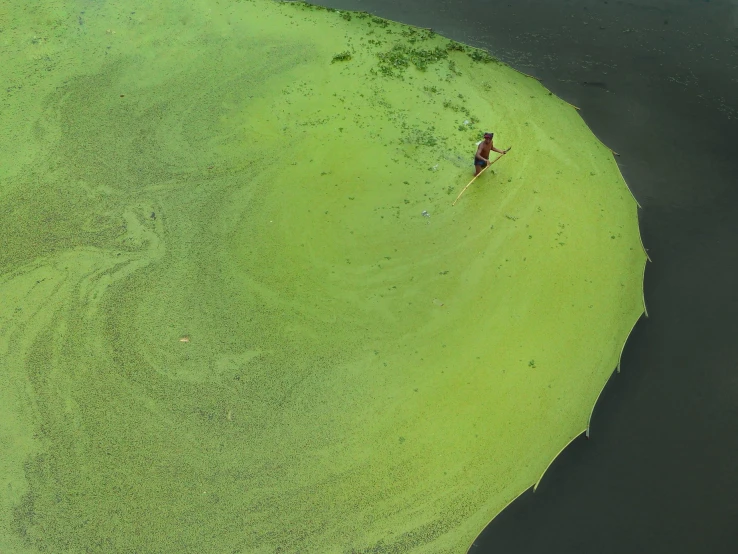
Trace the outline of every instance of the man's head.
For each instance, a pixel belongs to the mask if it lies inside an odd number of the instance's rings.
[[[491,141],[493,137],[493,133],[489,132],[486,132],[484,135],[484,139],[486,143],[492,142]]]

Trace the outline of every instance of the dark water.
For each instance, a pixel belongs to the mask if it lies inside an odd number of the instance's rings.
[[[598,0],[330,0],[325,4],[339,8],[365,10],[392,19],[434,29],[451,38],[484,47],[517,68],[540,77],[548,88],[578,107],[593,131],[618,153],[621,169],[640,203],[643,240],[653,261],[647,268],[645,290],[649,318],[640,321],[625,348],[621,372],[610,381],[596,408],[590,440],[578,439],[557,459],[536,493],[527,492],[490,524],[471,549],[472,553],[738,553],[738,225],[738,0]]]

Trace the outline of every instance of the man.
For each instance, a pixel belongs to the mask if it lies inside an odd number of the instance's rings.
[[[493,133],[488,132],[484,134],[484,140],[480,142],[476,153],[474,162],[475,168],[475,176],[479,174],[486,166],[490,164],[489,157],[491,150],[501,154],[506,154],[508,150],[501,151],[494,147],[493,142]]]

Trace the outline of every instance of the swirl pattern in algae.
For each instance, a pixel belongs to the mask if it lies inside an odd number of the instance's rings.
[[[643,310],[641,285],[646,256],[639,240],[636,206],[612,158],[570,106],[489,56],[428,32],[360,14],[260,1],[235,2],[151,3],[13,2],[2,5],[10,24],[2,34],[3,83],[0,183],[2,247],[0,251],[0,447],[0,549],[4,552],[239,552],[463,552],[488,520],[538,479],[556,453],[584,429],[594,402],[616,364],[626,337]],[[515,148],[476,181],[454,208],[451,202],[471,177],[474,146],[484,130],[495,130],[497,146]]]

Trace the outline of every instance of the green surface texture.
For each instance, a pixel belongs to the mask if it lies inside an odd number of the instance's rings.
[[[537,480],[560,449],[585,429],[593,404],[617,364],[625,339],[643,311],[642,278],[646,257],[639,238],[636,206],[611,155],[572,108],[536,82],[479,52],[423,30],[360,14],[266,1],[116,2],[0,2],[0,237],[0,552],[23,553],[463,553],[490,519]],[[485,130],[495,131],[495,145],[514,148],[450,205],[472,176],[475,145]]]

